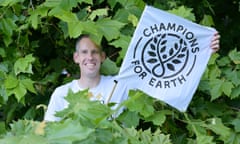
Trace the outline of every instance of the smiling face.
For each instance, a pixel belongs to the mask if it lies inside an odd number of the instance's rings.
[[[84,37],[78,42],[77,46],[77,50],[74,54],[74,59],[75,63],[79,64],[79,65],[81,72],[81,77],[85,77],[83,76],[90,77],[95,77],[100,75],[100,72],[99,74],[101,63],[105,60],[105,56],[104,54],[98,46],[88,37]]]

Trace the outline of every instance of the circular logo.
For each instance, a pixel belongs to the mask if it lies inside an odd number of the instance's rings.
[[[143,48],[141,59],[143,65],[146,70],[150,73],[156,77],[161,78],[169,78],[175,76],[181,72],[183,70],[187,63],[189,55],[189,51],[187,47],[187,42],[178,35],[171,33],[165,33],[161,34],[158,34],[148,40],[145,44]]]

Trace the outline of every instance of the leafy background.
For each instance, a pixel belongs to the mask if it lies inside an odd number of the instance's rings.
[[[240,14],[240,2],[236,0],[224,0],[220,1],[208,0],[191,1],[181,0],[104,0],[0,0],[0,121],[0,143],[78,143],[154,143],[172,143],[176,144],[189,143],[219,143],[240,144],[240,107],[239,103],[240,87],[240,54],[239,49],[240,45],[239,36],[240,26],[239,22]],[[68,97],[71,107],[58,114],[64,119],[60,122],[47,123],[42,122],[43,116],[51,94],[57,86],[78,77],[78,67],[72,62],[72,54],[74,50],[75,38],[84,33],[89,33],[96,42],[102,45],[109,57],[103,65],[102,74],[113,74],[117,73],[141,14],[146,4],[165,10],[200,24],[215,27],[221,35],[221,50],[212,56],[207,68],[187,112],[181,113],[163,103],[145,95],[139,91],[130,91],[130,99],[121,104],[128,109],[116,119],[108,119],[114,113],[109,106],[87,100],[85,91],[76,94],[70,93]],[[62,70],[66,70],[69,74],[64,74]],[[84,104],[84,108],[78,106]],[[81,97],[81,101],[76,100]]]

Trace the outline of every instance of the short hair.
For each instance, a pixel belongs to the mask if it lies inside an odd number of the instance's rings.
[[[90,35],[88,34],[84,34],[80,35],[77,39],[75,47],[75,50],[78,51],[79,49],[79,45],[80,41],[84,38],[88,38],[92,40]],[[97,45],[94,41],[94,43],[100,50],[101,52],[102,50],[101,46]]]

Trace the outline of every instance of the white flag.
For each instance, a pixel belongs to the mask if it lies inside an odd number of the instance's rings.
[[[211,39],[216,31],[212,28],[202,26],[177,16],[149,6],[146,6],[143,12],[138,25],[135,31],[127,52],[117,77],[118,84],[123,85],[125,84],[129,89],[138,89],[153,97],[163,101],[182,112],[186,110],[197,88],[212,52],[210,47]]]

